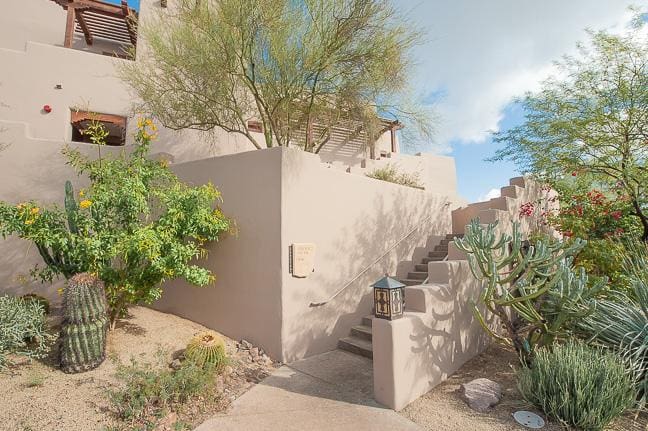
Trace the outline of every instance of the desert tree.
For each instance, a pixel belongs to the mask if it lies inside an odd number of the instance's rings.
[[[358,135],[362,131],[370,140],[385,131],[379,116],[404,124],[420,138],[429,139],[431,130],[429,112],[412,97],[408,84],[412,68],[411,49],[420,39],[421,35],[400,19],[388,0],[248,0],[179,0],[179,4],[139,23],[145,46],[138,54],[137,61],[123,64],[120,73],[142,101],[140,109],[153,115],[166,127],[172,129],[222,130],[243,135],[257,148],[295,144],[307,151],[318,152],[331,137],[334,128],[342,126]],[[250,120],[261,123],[262,137],[251,129]]]
[[[590,32],[592,44],[580,45],[578,56],[568,56],[556,64],[560,72],[544,82],[539,92],[527,95],[519,101],[525,110],[525,119],[522,124],[509,130],[496,133],[494,141],[505,144],[496,154],[493,160],[509,159],[517,163],[521,170],[531,173],[557,187],[563,187],[575,176],[585,179],[592,186],[620,197],[629,204],[630,212],[640,226],[641,235],[644,241],[648,240],[648,168],[646,164],[648,153],[648,40],[640,30],[627,36],[613,35],[603,32]]]

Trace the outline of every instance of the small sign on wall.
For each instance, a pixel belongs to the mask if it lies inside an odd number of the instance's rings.
[[[289,251],[290,255],[290,273],[295,277],[300,278],[304,278],[314,271],[314,266],[315,244],[311,243],[293,243],[290,247]]]

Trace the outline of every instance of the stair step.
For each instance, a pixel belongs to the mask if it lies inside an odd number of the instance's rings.
[[[448,254],[447,253],[446,251],[431,251],[433,252],[429,252],[428,255],[430,257],[444,257]]]
[[[367,340],[352,336],[340,339],[338,343],[338,348],[372,359],[373,359],[372,342]]]
[[[362,325],[367,326],[371,328],[372,326],[372,320],[374,316],[372,315],[367,315],[362,318]]]
[[[421,264],[417,264],[415,265],[415,269],[416,271],[425,272],[427,273],[428,271],[428,265],[423,263]]]
[[[407,286],[411,286],[418,285],[422,284],[423,280],[419,279],[400,279],[399,281]]]
[[[458,237],[459,238],[463,238],[464,234],[447,234],[446,237],[448,239],[453,239]]]
[[[427,257],[422,259],[422,263],[425,264],[430,263],[428,262],[443,261],[445,258],[445,256],[441,257]]]
[[[424,280],[428,277],[428,273],[426,270],[425,272],[421,271],[415,271],[413,272],[409,272],[407,276],[408,279],[411,279]]]
[[[446,245],[437,245],[436,247],[435,245],[434,251],[442,251],[447,252],[448,250],[448,246]]]
[[[353,326],[351,329],[351,336],[371,341],[372,339],[372,326],[358,325],[357,326]]]

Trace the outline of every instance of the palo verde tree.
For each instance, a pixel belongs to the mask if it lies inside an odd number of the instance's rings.
[[[619,204],[627,203],[626,208],[617,208],[620,214],[629,214],[634,221],[643,240],[648,242],[648,167],[645,162],[648,155],[648,39],[638,32],[630,36],[616,36],[603,32],[591,33],[591,46],[579,46],[580,56],[567,56],[558,64],[561,74],[546,80],[538,93],[528,94],[520,101],[526,112],[525,121],[520,126],[495,134],[495,140],[506,145],[497,152],[493,160],[509,159],[517,163],[523,171],[530,172],[563,192],[575,187],[582,193],[584,180],[588,183],[585,188],[600,190],[604,195],[619,200]],[[563,193],[560,200],[571,199]]]
[[[388,0],[248,0],[180,0],[177,8],[165,10],[141,23],[140,31],[148,48],[135,61],[121,65],[121,75],[143,102],[138,108],[149,113],[170,129],[222,130],[243,135],[257,148],[295,144],[307,151],[318,152],[331,137],[334,128],[344,124],[358,134],[362,128],[370,139],[384,133],[378,116],[408,124],[407,130],[425,138],[430,136],[429,114],[408,95],[411,49],[421,36],[398,18]],[[260,121],[263,132],[262,139],[250,129],[249,120]]]

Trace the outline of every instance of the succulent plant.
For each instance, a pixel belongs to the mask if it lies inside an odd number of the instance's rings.
[[[68,285],[63,294],[63,320],[61,332],[60,360],[62,370],[67,373],[78,373],[93,369],[100,365],[105,359],[105,350],[108,322],[107,303],[103,283],[94,275],[87,273],[80,273],[68,279]]]
[[[467,225],[464,237],[455,240],[456,246],[467,254],[469,264],[474,277],[483,283],[479,300],[488,312],[497,316],[504,331],[493,331],[478,304],[472,304],[475,316],[485,330],[496,340],[513,346],[520,356],[523,363],[530,363],[537,348],[552,344],[555,339],[564,335],[570,323],[591,313],[590,299],[596,296],[605,286],[605,279],[588,284],[588,276],[581,267],[577,272],[573,267],[573,256],[584,247],[585,242],[579,239],[568,242],[559,241],[547,237],[526,243],[522,238],[518,223],[514,223],[511,234],[497,234],[497,222],[482,226],[477,218]]]
[[[23,295],[20,298],[27,302],[28,301],[33,301],[41,306],[43,310],[45,315],[49,314],[50,310],[50,303],[48,299],[40,295],[34,293],[31,293]]]
[[[212,331],[205,331],[193,337],[188,344],[185,350],[185,358],[195,363],[200,366],[210,366],[221,367],[226,363],[227,359],[224,340],[216,333]]]

